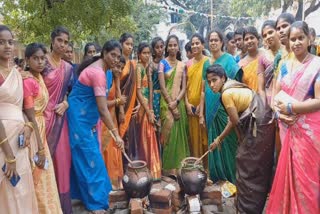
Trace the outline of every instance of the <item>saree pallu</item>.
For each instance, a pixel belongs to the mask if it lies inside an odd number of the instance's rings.
[[[135,108],[136,102],[136,81],[135,66],[133,62],[131,61],[127,61],[125,66],[121,74],[120,82],[121,94],[126,96],[127,97],[127,101],[125,105],[124,106],[125,118],[125,122],[121,124],[119,124],[119,133],[122,139],[124,137],[130,127],[134,126],[134,123],[131,124],[131,119],[134,106]]]
[[[161,178],[161,164],[159,152],[156,135],[155,129],[154,125],[149,122],[145,109],[141,106],[138,114],[136,120],[138,124],[136,129],[140,138],[136,139],[137,141],[136,161],[138,159],[146,161],[149,169],[154,180],[157,180]],[[149,103],[149,88],[146,70],[139,64],[137,66],[137,82],[139,86],[140,84],[142,94],[144,98],[144,102],[148,103],[149,107],[153,103]]]
[[[242,82],[246,84],[249,88],[256,92],[258,91],[258,58],[260,57],[255,57],[257,58],[250,62],[249,61],[248,63],[246,59],[242,59],[239,63],[239,66],[242,68],[243,72]]]
[[[274,149],[275,123],[273,120],[273,113],[270,107],[256,94],[254,94],[251,104],[244,112],[240,114],[239,122],[236,128],[240,134],[239,144],[236,157],[236,179],[237,193],[236,206],[239,213],[253,214],[258,213],[262,213],[268,193],[269,192],[272,178],[272,174]],[[228,87],[248,87],[241,84],[243,86],[232,85]],[[228,88],[225,83],[223,91]]]
[[[39,91],[38,95],[34,99],[34,108],[36,123],[38,127],[41,140],[45,150],[45,155],[49,163],[48,168],[46,170],[38,168],[34,163],[33,166],[33,175],[35,190],[37,198],[39,212],[44,214],[47,213],[62,213],[59,197],[55,175],[51,157],[47,142],[45,128],[45,119],[43,113],[47,105],[49,98],[48,92],[44,83],[42,76],[39,76],[39,79],[34,78],[29,72],[21,72],[24,79],[32,78],[36,80],[39,85]],[[37,151],[38,146],[35,140],[31,145],[31,159]]]
[[[69,130],[70,144],[72,155],[71,180],[71,195],[73,199],[80,199],[88,210],[95,210],[108,209],[109,205],[109,193],[112,189],[107,170],[101,153],[98,139],[96,126],[100,116],[99,115],[96,99],[93,88],[82,84],[78,81],[74,86],[68,99],[69,107],[67,113],[69,124]],[[108,75],[109,71],[105,73]],[[110,76],[106,78],[109,80]]]
[[[0,119],[5,129],[5,133],[13,153],[16,159],[16,169],[20,179],[16,187],[13,187],[8,178],[4,175],[4,171],[0,170],[0,205],[2,212],[10,214],[38,214],[38,207],[35,192],[31,168],[29,158],[29,152],[27,147],[22,149],[18,147],[18,139],[19,133],[23,130],[25,121],[24,120],[22,111],[23,93],[23,84],[21,75],[14,67],[13,69],[0,87]],[[0,147],[0,167],[2,168],[5,163],[5,154]]]
[[[200,104],[201,90],[202,82],[202,78],[204,63],[209,59],[205,56],[202,60],[194,64],[191,60],[187,62],[187,98],[189,103],[196,107]],[[202,156],[208,149],[208,143],[207,130],[200,127],[199,120],[199,116],[195,115],[189,116],[188,114],[189,132],[190,137],[189,141],[189,145],[191,156],[198,157]],[[205,166],[207,166],[207,161],[203,161]]]
[[[72,66],[68,63],[62,60],[59,68],[53,68],[48,60],[43,75],[44,81],[49,93],[49,101],[45,111],[44,112],[47,141],[51,156],[53,161],[61,205],[62,209],[64,213],[72,213],[70,193],[70,178],[71,156],[68,132],[68,124],[66,114],[60,117],[56,114],[54,109],[56,105],[62,102],[72,84]]]
[[[104,161],[106,165],[111,182],[114,189],[118,189],[122,188],[122,184],[121,182],[123,175],[123,171],[122,154],[121,150],[117,147],[116,143],[112,137],[109,131],[109,130],[104,123],[101,123],[101,143],[103,153]],[[115,111],[116,106],[113,106],[108,108],[114,124],[114,127],[118,127],[118,123],[117,119],[116,110]],[[113,81],[113,84],[108,95],[108,100],[113,101],[116,97],[116,85]]]
[[[209,164],[209,171],[211,180],[215,182],[221,180],[227,180],[235,184],[236,178],[236,162],[235,158],[238,145],[237,140],[238,142],[237,136],[234,130],[224,139],[220,149],[217,149],[212,152],[208,154]],[[214,93],[209,86],[206,76],[206,70],[210,65],[209,59],[204,66],[203,73],[203,77],[205,81],[205,109],[206,125],[208,132],[208,145],[210,146],[218,136],[222,133],[228,122],[228,116],[223,106],[220,99],[221,97],[220,93]],[[217,59],[213,64],[218,64],[222,66],[226,73],[228,78],[233,79],[240,75],[240,69],[234,59],[230,54],[225,53]]]
[[[288,213],[302,214],[306,213],[311,214],[320,214],[320,126],[319,122],[320,118],[320,111],[298,115],[298,119],[294,125],[288,126],[279,121],[282,146],[275,176],[267,208],[267,213],[274,214],[290,214]],[[315,57],[296,69],[298,72],[290,73],[281,79],[281,89],[298,101],[302,102],[308,99],[308,92],[313,86],[320,71],[320,58]],[[287,60],[281,69],[281,72],[294,72],[288,70],[295,60]]]
[[[180,115],[180,119],[176,122],[164,98],[161,98],[161,114],[162,128],[161,133],[162,139],[161,139],[163,147],[164,147],[162,160],[164,173],[171,174],[177,174],[177,169],[179,169],[181,164],[182,160],[190,155],[188,141],[188,124],[185,106],[183,99],[179,102],[178,108]],[[166,79],[165,82],[168,93],[172,100],[176,100],[181,90],[182,80],[184,73],[184,64],[181,62],[179,62],[176,67],[164,74]]]

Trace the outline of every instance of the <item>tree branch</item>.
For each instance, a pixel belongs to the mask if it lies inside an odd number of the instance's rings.
[[[178,6],[182,7],[184,9],[188,10],[188,8],[177,0],[171,0],[172,2],[173,3]]]
[[[287,0],[289,1],[284,1],[284,3],[282,7],[282,13],[286,12],[289,7],[293,4],[293,0]]]
[[[317,4],[316,5],[316,0],[313,0],[310,5],[308,9],[306,9],[304,13],[306,15],[303,17],[306,17],[312,13],[313,12],[320,8],[320,2],[319,0]]]

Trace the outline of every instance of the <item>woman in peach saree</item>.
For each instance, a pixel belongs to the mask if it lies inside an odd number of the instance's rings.
[[[54,166],[51,157],[47,141],[46,134],[45,118],[43,114],[49,101],[49,95],[45,84],[41,74],[45,65],[45,56],[46,50],[44,46],[38,43],[33,43],[26,46],[25,57],[29,67],[29,71],[22,71],[24,94],[24,104],[23,102],[24,111],[29,120],[33,123],[38,143],[37,145],[33,144],[31,146],[32,149],[38,147],[38,161],[35,161],[35,165],[33,171],[33,176],[39,211],[41,214],[50,213],[62,213],[54,170]],[[48,164],[44,169],[44,163],[46,157]],[[37,154],[32,151],[31,159]]]
[[[22,111],[23,93],[23,87],[22,78],[17,69],[10,64],[10,62],[13,52],[13,37],[9,28],[3,25],[0,25],[0,107],[0,168],[6,165],[5,173],[0,169],[0,203],[1,213],[16,214],[38,214],[38,209],[34,187],[32,174],[27,147],[19,148],[18,144],[19,134],[22,133],[30,136],[31,132],[31,128],[25,125],[25,122]],[[20,180],[14,188],[10,181],[10,177],[15,176],[20,175]]]

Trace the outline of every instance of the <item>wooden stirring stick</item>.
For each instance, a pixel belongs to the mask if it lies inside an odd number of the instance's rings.
[[[124,149],[123,148],[122,152],[125,157],[128,161],[128,162],[132,164],[132,161],[126,153]],[[115,142],[116,140],[116,138],[114,134],[109,130],[109,132],[112,137]]]
[[[194,165],[198,164],[211,150],[208,150],[206,153],[201,156],[198,160],[194,162]]]

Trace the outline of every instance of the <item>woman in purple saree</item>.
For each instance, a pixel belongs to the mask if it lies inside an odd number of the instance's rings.
[[[67,98],[68,90],[72,83],[72,66],[68,63],[61,59],[63,56],[68,46],[69,34],[65,28],[61,27],[57,27],[51,34],[51,52],[47,56],[47,60],[46,67],[43,73],[43,76],[45,84],[49,93],[49,102],[45,111],[44,114],[46,121],[46,135],[51,156],[53,161],[58,188],[62,210],[65,214],[72,213],[70,193],[70,179],[71,157],[68,132],[68,124],[66,115],[64,114],[68,107]]]

